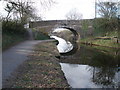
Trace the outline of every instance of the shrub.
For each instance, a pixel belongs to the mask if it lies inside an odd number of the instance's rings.
[[[110,18],[112,19],[104,18],[97,18],[96,20],[95,18],[93,25],[95,33],[100,33],[98,34],[103,33],[104,34],[108,32],[115,31],[116,31],[117,27],[118,27],[118,23],[116,18]]]
[[[2,24],[2,29],[3,33],[10,33],[19,34],[23,34],[27,31],[24,29],[24,25],[21,23],[16,22],[18,21],[3,21]]]
[[[23,24],[16,21],[3,21],[2,24],[2,49],[4,50],[17,43],[26,39],[25,33],[26,35],[26,28],[25,30]]]

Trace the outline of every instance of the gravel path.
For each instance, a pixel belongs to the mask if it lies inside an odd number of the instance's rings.
[[[30,52],[32,52],[34,45],[38,44],[39,43],[43,41],[37,40],[34,40],[30,41],[25,41],[21,43],[19,43],[19,44],[14,46],[7,50],[2,53],[2,77],[3,87],[4,85],[8,78],[9,79],[11,76],[12,78],[12,73],[16,70],[18,66],[22,64],[26,59],[27,61],[27,56],[28,56]]]

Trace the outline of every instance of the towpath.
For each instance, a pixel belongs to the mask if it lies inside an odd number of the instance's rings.
[[[44,41],[40,40],[27,40],[29,41],[25,41],[21,43],[19,43],[19,44],[14,46],[7,50],[2,53],[2,82],[4,87],[5,82],[10,78],[12,77],[12,73],[16,70],[18,66],[22,64],[25,60],[27,60],[28,57],[27,57],[33,50],[35,45],[42,42],[51,41],[49,40],[42,40]]]

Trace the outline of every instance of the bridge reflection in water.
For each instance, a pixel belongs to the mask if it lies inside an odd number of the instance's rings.
[[[59,59],[60,64],[66,78],[69,84],[72,88],[120,88],[120,78],[119,80],[120,73],[120,69],[119,71],[120,65],[120,57],[118,53],[120,53],[119,50],[110,48],[95,47],[91,47],[82,45],[80,47],[77,42],[73,41],[74,42],[71,42],[73,46],[73,49],[66,53],[61,53],[61,55]]]

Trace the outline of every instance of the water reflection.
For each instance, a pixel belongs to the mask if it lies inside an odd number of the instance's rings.
[[[117,78],[118,80],[117,74],[118,76],[118,72],[117,72],[116,68],[101,68],[93,67],[93,70],[90,71],[93,72],[93,77],[91,78],[92,82],[93,82],[97,85],[101,85],[103,87],[111,87],[109,88],[113,87],[116,88],[114,87],[118,87],[117,83],[118,85],[118,82]]]
[[[115,88],[120,87],[120,81],[119,77],[120,75],[119,68],[120,60],[119,62],[120,57],[118,56],[114,56],[117,54],[113,54],[117,51],[110,49],[111,52],[104,52],[101,50],[96,49],[91,47],[81,46],[81,48],[73,55],[62,58],[60,58],[60,64],[64,73],[65,73],[65,77],[67,78],[68,82],[71,86],[71,87],[76,88]]]
[[[97,86],[93,83],[90,82],[90,80],[91,72],[86,70],[88,66],[89,65],[79,65],[75,64],[77,65],[73,64],[61,63],[60,64],[62,68],[63,72],[65,72],[65,75],[68,81],[68,82],[72,88],[97,88]]]
[[[63,28],[57,28],[52,31],[54,32],[51,32],[50,38],[54,38],[55,39],[59,42],[57,46],[57,48],[60,54],[61,53],[63,56],[65,53],[65,56],[68,52],[70,55],[71,52],[75,52],[76,48],[78,48],[78,47],[74,45],[78,45],[76,44],[76,40],[73,39],[77,36],[75,36],[76,34],[75,35],[72,31],[71,33],[71,28],[69,28],[63,27],[65,28],[61,27]],[[73,28],[72,30],[74,30]]]
[[[99,72],[98,68],[95,68],[88,65],[84,65],[72,64],[64,63],[60,63],[61,66],[64,73],[65,73],[65,77],[67,78],[68,82],[72,88],[102,88],[100,87],[105,88],[109,88],[118,87],[118,73],[116,72],[115,71],[114,75],[108,72],[106,72],[107,74],[103,76],[101,75],[103,75],[102,72]]]
[[[54,39],[58,40],[59,44],[58,42],[57,48],[60,53],[66,53],[72,50],[73,49],[73,45],[68,41],[66,41],[63,39],[59,37],[55,36],[50,36],[50,38],[54,38]]]
[[[62,29],[55,29],[54,34],[50,36],[53,38],[54,38],[59,41],[58,45],[57,46],[58,49],[61,54],[61,58],[59,60],[61,66],[66,78],[68,81],[68,82],[72,88],[117,88],[119,87],[120,89],[120,78],[119,80],[120,72],[120,61],[119,50],[115,49],[107,48],[96,47],[80,46],[76,41],[75,43],[74,38],[71,32],[68,33],[68,31],[66,28],[65,31],[62,27]]]

